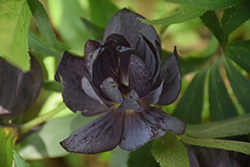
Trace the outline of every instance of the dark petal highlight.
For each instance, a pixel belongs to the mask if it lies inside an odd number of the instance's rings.
[[[156,104],[159,100],[161,93],[162,95],[163,85],[163,80],[159,87],[153,90],[148,94],[140,99],[140,100],[149,104]]]
[[[143,23],[138,19],[140,18],[144,18],[144,17],[130,10],[124,8],[116,13],[111,19],[106,27],[104,34],[103,40],[105,41],[108,37],[111,34],[116,33],[121,35],[124,36],[131,46],[132,48],[136,48],[136,45],[139,38],[139,32],[140,32],[145,35],[145,36],[150,42],[154,44],[155,39],[156,40],[160,43],[160,39],[158,35],[153,26]]]
[[[82,115],[89,116],[96,115],[100,113],[107,111],[107,107],[99,102],[95,100],[94,100],[87,95],[82,88],[82,84],[81,81],[83,77],[90,78],[83,59],[81,57],[77,57],[65,52],[58,66],[55,77],[58,82],[59,76],[59,75],[62,77],[64,90],[62,94],[64,103],[65,103],[68,108],[74,112],[78,111],[82,111]]]
[[[101,93],[105,99],[113,102],[122,103],[124,99],[121,92],[120,91],[118,87],[117,81],[116,83],[111,77],[107,77],[109,78],[106,78],[103,82],[100,87]]]
[[[120,142],[122,131],[123,124],[122,123],[124,115],[124,113],[120,113],[116,112],[112,109],[97,119],[93,121],[72,133],[69,137],[60,143],[63,147],[65,149],[69,152],[84,154],[94,154],[114,149]]]
[[[142,97],[149,93],[152,87],[152,75],[151,73],[143,61],[143,60],[138,57],[134,55],[131,55],[129,63],[129,91],[134,90],[138,93],[139,97]]]
[[[140,103],[139,96],[133,89],[128,95],[121,105],[117,108],[117,112],[121,112],[125,110],[133,110],[137,112],[143,112],[144,110],[141,105]]]
[[[105,47],[112,55],[118,46],[122,46],[130,48],[130,44],[128,42],[124,37],[125,36],[120,35],[116,33],[109,35],[104,44]]]
[[[85,44],[84,55],[84,61],[87,68],[90,74],[91,72],[92,74],[92,66],[93,62],[98,54],[99,54],[100,49],[101,45],[100,43],[92,40],[88,40]]]
[[[164,80],[163,90],[158,103],[156,104],[162,105],[166,105],[170,104],[174,102],[178,96],[180,92],[181,86],[181,75],[179,59],[178,54],[175,47],[174,53],[167,58],[163,64],[161,68],[161,75],[160,75]]]

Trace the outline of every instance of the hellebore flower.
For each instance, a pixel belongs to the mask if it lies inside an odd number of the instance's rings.
[[[59,75],[62,77],[64,90],[62,95],[65,103],[73,112],[80,111],[83,116],[91,116],[104,113],[102,116],[72,133],[68,138],[60,143],[67,151],[72,152],[86,154],[91,154],[98,153],[114,149],[118,145],[125,150],[132,151],[140,147],[153,139],[164,135],[169,130],[176,134],[182,134],[185,130],[185,123],[154,107],[155,104],[165,105],[173,103],[179,94],[181,86],[181,77],[178,56],[176,50],[167,59],[162,65],[160,61],[161,49],[160,39],[155,30],[152,26],[144,24],[138,19],[143,17],[127,9],[122,9],[115,14],[108,24],[105,30],[103,39],[104,43],[88,40],[85,45],[84,58],[77,57],[65,52],[59,64],[55,77],[56,81],[60,81]]]
[[[40,91],[42,84],[42,72],[39,64],[35,58],[30,54],[31,59],[30,60],[31,68],[29,72],[25,73],[18,68],[10,64],[0,57],[0,122],[5,122],[15,119],[24,113],[35,101]]]

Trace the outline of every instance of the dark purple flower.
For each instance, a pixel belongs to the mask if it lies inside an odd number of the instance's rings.
[[[4,59],[0,57],[0,122],[5,122],[15,119],[24,113],[35,101],[40,91],[42,84],[42,72],[39,64],[35,58],[30,54],[30,60],[31,68],[29,72],[25,73],[21,70],[19,68],[15,67],[4,60]]]
[[[60,82],[59,73],[63,80],[64,91],[62,95],[65,103],[73,112],[80,111],[83,116],[91,116],[104,113],[102,116],[72,133],[68,138],[60,143],[67,151],[76,153],[91,154],[98,153],[114,149],[118,145],[125,150],[132,151],[140,147],[153,139],[164,135],[169,130],[176,134],[182,134],[185,130],[185,124],[177,118],[173,117],[153,106],[154,105],[168,105],[175,101],[179,94],[181,86],[181,78],[178,54],[176,50],[161,64],[160,60],[161,50],[161,46],[160,39],[155,30],[152,26],[144,24],[138,19],[143,17],[127,9],[122,9],[113,16],[106,28],[104,34],[103,43],[90,40],[86,42],[85,46],[84,59],[77,57],[65,52],[59,64],[55,79]]]

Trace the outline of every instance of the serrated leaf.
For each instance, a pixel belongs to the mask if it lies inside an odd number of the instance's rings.
[[[176,3],[189,6],[199,7],[209,9],[211,10],[222,9],[230,7],[237,5],[243,1],[244,0],[229,0],[231,1],[219,0],[214,1],[208,0],[164,0],[165,2],[169,2]]]
[[[96,25],[90,21],[84,18],[81,18],[81,19],[85,26],[95,39],[96,40],[101,40],[103,38],[103,34],[105,29],[102,27]]]
[[[165,136],[162,137],[155,140],[154,146],[152,150],[152,152],[157,162],[159,162],[161,167],[189,167],[189,160],[186,149],[179,139],[174,134],[169,131],[168,131]]]
[[[12,167],[13,159],[13,154],[12,139],[14,139],[10,136],[8,136],[5,130],[0,128],[0,141],[1,145],[0,150],[0,162],[1,166],[8,167]]]
[[[97,25],[102,27],[106,27],[107,24],[113,15],[119,10],[117,6],[110,0],[104,0],[106,1],[100,0],[88,0],[89,4],[90,13],[91,19],[91,21]]]
[[[51,157],[57,157],[64,156],[68,154],[61,146],[59,143],[60,142],[69,136],[74,131],[96,118],[97,117],[83,117],[80,112],[76,114],[72,114],[65,117],[58,118],[54,118],[47,121],[45,125],[39,130],[35,132],[30,135],[23,141],[19,144],[20,148],[19,150],[19,154],[25,159],[31,160],[34,159],[41,159]],[[72,111],[67,111],[70,112]]]
[[[210,113],[210,117],[211,121],[217,121],[233,117],[237,115],[237,112],[232,100],[229,95],[225,86],[224,81],[220,75],[219,68],[218,60],[216,60],[211,69],[209,79],[209,93]]]
[[[63,91],[63,87],[61,83],[54,81],[46,81],[43,83],[43,87],[45,90],[57,92],[62,92]]]
[[[185,133],[186,135],[198,138],[211,138],[209,139],[216,138],[221,138],[234,136],[241,135],[245,135],[250,133],[250,113],[248,113],[243,115],[232,118],[225,120],[209,123],[205,124],[195,125],[187,125],[187,127]]]
[[[222,31],[221,25],[214,11],[207,11],[205,14],[200,17],[203,22],[210,30],[215,36],[221,44],[222,45],[226,44],[227,43],[227,39],[224,36],[223,29]]]
[[[14,0],[7,0],[9,1],[5,1],[1,2],[0,9],[0,24],[1,22],[0,30],[0,56],[2,57],[10,63],[15,66],[16,66],[26,72],[29,70],[29,63],[28,46],[28,42],[27,33],[29,26],[31,14],[29,7],[26,1],[27,0],[22,0],[18,1]]]
[[[239,41],[233,42],[228,45],[225,50],[225,55],[227,56],[235,62],[245,70],[249,73],[250,73],[250,40],[245,40],[247,41]]]
[[[23,158],[14,150],[13,149],[14,154],[15,155],[13,155],[16,166],[17,167],[29,167],[29,164],[23,160]]]
[[[59,51],[53,48],[43,41],[37,37],[34,33],[29,30],[28,33],[28,42],[30,51],[33,52],[37,53],[41,55],[50,56],[52,56],[56,58],[60,58],[62,56],[63,52],[59,52]]]
[[[228,78],[235,95],[236,95],[238,101],[241,105],[245,112],[250,112],[250,102],[249,104],[250,98],[250,80],[243,76],[226,57],[223,62],[227,73]]]
[[[204,90],[205,80],[208,69],[208,67],[206,67],[196,75],[191,82],[188,87],[183,96],[180,100],[175,109],[173,115],[177,117],[183,121],[188,124],[196,124],[201,123],[201,118],[202,118],[201,114],[202,110],[204,95]]]
[[[38,27],[40,32],[47,43],[48,45],[59,52],[62,52],[62,50],[57,41],[55,37],[55,35],[53,31],[51,26],[48,21],[49,21],[48,15],[47,14],[42,4],[37,0],[27,0],[27,1],[32,12],[32,14]]]
[[[129,167],[160,167],[158,163],[155,160],[151,152],[152,147],[153,145],[153,141],[150,141],[150,142],[140,148],[135,151],[134,151],[129,154],[129,158],[127,162],[128,166]]]
[[[250,2],[249,0],[244,0],[241,4],[230,9],[226,9],[224,13],[221,21],[224,33],[226,37],[237,28],[240,26],[250,18],[250,14],[249,10]]]
[[[199,17],[204,14],[207,10],[202,8],[195,7],[191,7],[190,6],[183,8],[184,9],[178,11],[167,17],[161,19],[153,20],[149,20],[141,19],[141,21],[148,24],[157,25],[167,25],[179,23],[186,21],[188,21],[196,18]]]
[[[189,137],[185,135],[181,135],[180,138],[184,143],[197,146],[201,146],[205,147],[221,149],[232,151],[240,152],[246,154],[250,154],[250,143],[244,142],[235,141],[229,140],[211,139],[200,139]]]

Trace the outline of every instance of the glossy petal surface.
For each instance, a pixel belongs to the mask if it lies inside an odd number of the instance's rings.
[[[163,80],[162,82],[159,87],[158,87],[150,92],[145,96],[141,98],[142,101],[147,103],[150,104],[156,104],[159,100],[161,93],[162,95],[163,85]]]
[[[114,149],[119,143],[121,138],[122,130],[122,122],[124,115],[124,113],[118,113],[112,110],[110,110],[102,116],[86,125],[72,133],[69,137],[60,143],[68,152],[78,153],[85,154],[94,154]]]

